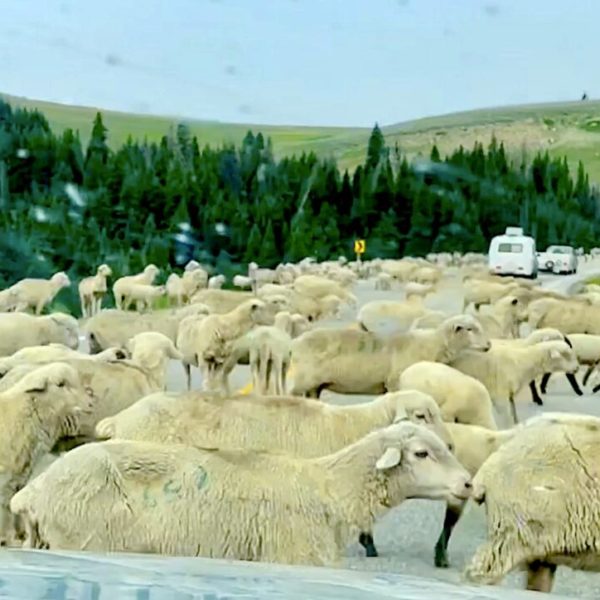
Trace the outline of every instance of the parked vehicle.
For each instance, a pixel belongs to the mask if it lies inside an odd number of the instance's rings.
[[[578,266],[578,259],[576,251],[573,247],[564,245],[552,245],[543,253],[538,253],[538,269],[551,272],[558,274],[569,274],[576,273]]]
[[[507,227],[503,235],[496,236],[491,240],[488,255],[488,265],[490,273],[498,275],[508,275],[524,277],[535,279],[538,273],[538,263],[536,255],[535,238],[524,235],[522,228],[518,227]]]

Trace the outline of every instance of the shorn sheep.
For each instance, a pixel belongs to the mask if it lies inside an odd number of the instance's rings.
[[[410,365],[423,360],[448,363],[456,358],[460,352],[468,348],[485,352],[490,348],[490,341],[483,333],[480,325],[475,318],[469,315],[460,315],[447,319],[436,329],[419,329],[387,338],[380,337],[373,333],[348,329],[314,329],[296,338],[292,343],[292,360],[293,382],[290,392],[295,395],[309,395],[317,397],[326,389],[340,393],[353,394],[376,394],[397,388],[399,375]]]
[[[450,438],[435,401],[429,396],[418,391],[411,390],[386,394],[370,402],[347,406],[327,405],[312,399],[289,397],[265,397],[249,396],[221,399],[205,394],[154,394],[142,399],[123,411],[98,423],[95,434],[100,438],[116,438],[169,443],[181,443],[205,447],[264,449],[292,454],[309,458],[331,453],[359,439],[372,430],[403,420],[429,426],[451,448]],[[366,548],[367,556],[378,556],[371,531],[362,531],[358,540]]]
[[[0,318],[0,356],[10,356],[18,350],[25,347],[43,345],[54,342],[63,344],[73,349],[77,348],[79,344],[79,333],[77,319],[62,313],[55,313],[45,316],[35,316],[24,313],[1,313]]]
[[[48,306],[62,289],[71,285],[70,279],[67,274],[61,271],[53,275],[49,280],[43,279],[26,278],[13,285],[10,289],[17,297],[17,310],[24,311],[22,310],[32,309],[36,315],[40,315],[45,307]]]
[[[106,295],[108,289],[107,282],[107,278],[112,276],[112,270],[108,265],[103,264],[98,267],[95,275],[81,280],[78,287],[82,316],[84,318],[90,317],[100,312],[103,297]]]
[[[468,498],[471,489],[470,476],[435,434],[413,423],[398,423],[371,433],[336,453],[314,459],[244,450],[211,450],[134,441],[112,441],[85,445],[67,453],[11,498],[10,510],[23,519],[29,534],[25,546],[75,550],[151,552],[169,555],[183,555],[296,564],[337,565],[355,531],[373,527],[374,520],[409,498],[456,500]]]
[[[61,436],[75,434],[80,416],[90,409],[92,398],[88,391],[83,387],[75,370],[64,363],[50,363],[29,373],[13,386],[0,394],[0,408],[2,412],[2,427],[0,461],[0,467],[2,474],[0,478],[0,545],[14,544],[16,534],[9,510],[10,497],[25,484],[36,461],[51,449]]]
[[[152,285],[156,277],[160,273],[160,269],[153,264],[151,264],[146,266],[142,273],[134,275],[121,277],[114,282],[113,287],[113,292],[115,303],[117,309],[127,309],[131,303],[128,297],[129,295],[129,286],[133,284]]]
[[[560,371],[573,374],[579,367],[574,351],[563,341],[549,341],[527,346],[503,345],[493,345],[488,354],[466,351],[457,356],[450,365],[462,372],[481,381],[488,390],[494,406],[503,417],[505,427],[519,422],[515,402],[515,397],[519,391],[537,377],[549,372]]]
[[[562,414],[556,418],[544,415],[543,419],[532,420],[492,455],[481,467],[474,480],[474,500],[479,503],[485,503],[488,539],[475,553],[466,570],[467,579],[480,583],[496,584],[513,569],[527,569],[527,589],[545,592],[551,591],[557,566],[593,571],[600,571],[598,546],[600,515],[600,487],[598,480],[600,449],[600,419],[591,416]]]
[[[433,397],[439,406],[444,421],[477,425],[490,429],[497,429],[493,411],[493,406],[489,393],[484,385],[479,381],[445,364],[428,361],[421,361],[410,366],[402,373],[399,379],[399,389],[408,390],[412,389],[421,391]]]

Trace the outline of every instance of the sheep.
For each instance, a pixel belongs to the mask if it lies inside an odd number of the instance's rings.
[[[260,326],[250,331],[246,336],[249,344],[250,352],[249,360],[252,377],[254,391],[260,395],[280,395],[286,393],[286,377],[291,359],[291,347],[292,337],[285,329],[291,327],[291,316],[287,313],[278,313],[275,318],[274,326]]]
[[[4,290],[0,291],[0,312],[9,312],[13,311],[17,308],[18,304],[18,293],[12,289],[9,288]]]
[[[29,346],[45,345],[54,342],[63,344],[74,349],[79,346],[79,334],[77,320],[70,316],[62,313],[54,313],[43,316],[36,316],[25,313],[1,313],[0,318],[0,356],[9,356],[20,349]]]
[[[408,331],[417,318],[434,314],[434,311],[430,311],[423,303],[422,298],[418,296],[412,296],[405,301],[381,300],[368,302],[362,306],[357,315],[357,320],[361,327],[365,331],[376,331],[387,325],[392,325],[395,331],[399,333]]]
[[[209,308],[211,313],[217,313],[221,314],[229,312],[243,303],[255,297],[253,293],[247,292],[228,290],[205,289],[198,292],[191,299],[191,303],[200,303],[205,305]]]
[[[311,459],[263,452],[231,449],[201,449],[183,445],[170,446],[148,442],[118,440],[85,445],[66,454],[11,498],[10,511],[24,519],[30,533],[26,546],[97,551],[138,551],[296,564],[337,565],[355,529],[372,528],[375,519],[408,498],[460,500],[470,496],[470,477],[438,437],[424,427],[410,423],[398,423],[372,432],[333,454]],[[164,516],[157,521],[155,508]]]
[[[129,294],[128,291],[131,284],[151,285],[154,281],[156,277],[160,272],[160,269],[153,264],[151,264],[146,266],[142,273],[134,275],[121,277],[114,282],[113,287],[113,293],[115,300],[115,305],[117,309],[126,309],[130,303],[128,298]]]
[[[418,284],[420,284],[432,287],[436,285],[441,278],[442,274],[441,270],[436,267],[430,266],[423,266],[411,272],[410,279]]]
[[[182,355],[182,364],[186,377],[187,390],[191,390],[191,367],[194,366],[198,367],[197,359],[197,355],[195,347],[195,342],[199,335],[198,331],[198,327],[201,322],[206,316],[204,313],[197,315],[193,315],[183,318],[179,324],[175,345]]]
[[[440,408],[443,419],[449,422],[477,425],[492,430],[498,429],[493,414],[493,406],[489,393],[484,385],[479,381],[445,364],[427,361],[421,361],[410,366],[400,375],[398,388],[402,390],[414,389],[428,394],[433,397]]]
[[[224,284],[226,280],[225,276],[221,274],[222,275],[217,275],[210,278],[208,282],[208,288],[211,289],[221,289]]]
[[[217,315],[209,315],[195,326],[196,336],[194,347],[194,353],[198,366],[202,372],[204,389],[213,389],[218,386],[228,392],[228,385],[223,368],[223,364],[230,350],[230,343],[245,334],[255,325],[270,324],[269,311],[265,302],[256,298],[244,302],[228,313]]]
[[[242,289],[252,289],[252,278],[238,274],[233,277],[233,285]]]
[[[78,287],[82,316],[84,318],[90,317],[100,312],[103,297],[107,292],[107,278],[112,276],[112,270],[108,265],[103,264],[98,267],[95,275],[81,280]]]
[[[137,283],[129,282],[127,286],[127,300],[122,302],[122,306],[124,310],[128,309],[131,303],[135,303],[136,310],[139,312],[146,312],[152,309],[155,302],[158,298],[163,297],[166,293],[166,286],[156,286]]]
[[[92,398],[87,390],[83,387],[75,370],[64,363],[50,363],[29,373],[9,389],[0,393],[0,405],[2,412],[2,450],[0,454],[0,469],[2,473],[0,480],[0,546],[14,543],[16,534],[9,510],[9,500],[26,482],[36,461],[43,455],[51,450],[53,446],[61,436],[73,434],[78,425],[79,418],[90,410]]]
[[[586,301],[572,298],[568,300],[558,300],[551,298],[543,298],[530,303],[528,309],[528,324],[532,329],[546,327],[551,327],[559,330],[566,335],[573,333],[584,333],[600,335],[600,306],[591,305]]]
[[[185,291],[182,278],[177,273],[171,273],[167,279],[165,285],[166,293],[170,306],[174,305],[178,307],[183,306],[184,302]]]
[[[376,277],[374,286],[375,290],[387,291],[391,291],[392,287],[392,283],[393,279],[392,276],[387,273],[379,273]]]
[[[446,427],[450,433],[453,447],[453,451],[460,464],[474,477],[480,468],[491,454],[515,435],[517,428],[506,430],[491,430],[481,426],[456,423],[446,423]],[[445,568],[449,567],[448,554],[448,547],[451,535],[465,508],[466,502],[447,503],[443,527],[434,549],[434,563],[436,567]]]
[[[514,424],[519,423],[514,399],[519,390],[537,377],[547,372],[558,371],[574,373],[578,367],[576,355],[565,341],[549,341],[522,347],[507,345],[492,345],[490,351],[485,354],[466,350],[453,359],[449,364],[460,371],[477,379],[485,385],[496,409],[501,412],[506,423],[510,422],[509,410]]]
[[[495,584],[514,568],[525,568],[527,572],[527,589],[545,592],[551,592],[556,567],[560,565],[591,571],[600,571],[598,556],[598,524],[600,520],[600,490],[597,477],[600,448],[600,419],[588,415],[564,415],[558,419],[542,419],[529,424],[488,458],[475,476],[473,497],[478,504],[485,503],[488,540],[477,549],[465,571],[466,579],[480,583]]]
[[[337,282],[315,275],[301,275],[294,280],[293,289],[301,295],[316,299],[320,299],[326,296],[334,295],[353,306],[356,306],[356,298],[341,285]]]
[[[581,334],[571,333],[567,338],[571,344],[574,350],[580,365],[584,365],[588,366],[581,383],[585,386],[588,382],[590,376],[594,370],[600,363],[600,335]],[[552,373],[547,373],[542,378],[540,388],[542,393],[546,393],[548,383]],[[578,395],[584,394],[579,388],[576,379],[574,382],[569,379],[570,384]],[[575,374],[571,377],[575,380]]]
[[[424,284],[412,281],[409,281],[405,286],[404,290],[406,300],[410,299],[414,297],[424,298],[435,291],[435,286],[430,284]]]
[[[463,312],[473,302],[476,311],[484,304],[492,304],[507,294],[515,294],[521,286],[517,283],[509,283],[490,281],[486,281],[476,279],[472,280],[468,280],[464,282],[464,293]]]
[[[84,383],[92,390],[95,400],[92,411],[81,424],[77,434],[84,441],[94,435],[94,429],[97,422],[120,411],[146,395],[165,389],[167,358],[181,360],[182,356],[174,347],[169,339],[156,332],[146,332],[133,337],[128,344],[128,350],[131,354],[131,359],[119,360],[90,360],[90,358],[66,358],[61,361],[75,369]],[[5,377],[10,377],[19,366],[14,364]]]
[[[336,451],[359,439],[370,431],[403,420],[429,426],[451,448],[450,437],[433,397],[415,390],[386,393],[371,402],[347,406],[327,405],[315,400],[293,397],[263,397],[251,396],[220,399],[205,393],[178,395],[157,393],[142,399],[121,412],[98,423],[96,430],[97,437],[103,439],[116,438],[223,448],[242,447],[254,450],[267,450],[287,453],[308,458],[320,456]],[[359,540],[371,557],[378,555],[370,532],[362,530]]]
[[[527,319],[527,313],[525,307],[522,301],[516,296],[508,294],[504,296],[495,302],[487,313],[484,313],[480,310],[477,317],[487,335],[492,338],[519,338],[519,324]]]
[[[40,315],[45,307],[49,305],[60,291],[62,289],[71,285],[70,279],[67,274],[61,271],[53,275],[49,280],[29,278],[23,279],[9,288],[17,297],[17,306],[16,310],[23,311],[32,308],[36,315]]]
[[[489,349],[490,343],[475,318],[469,315],[460,315],[446,319],[437,329],[414,330],[407,333],[384,339],[372,333],[347,329],[340,330],[314,329],[303,334],[292,342],[292,365],[294,380],[291,391],[295,395],[307,394],[318,397],[325,388],[339,393],[360,394],[381,393],[394,388],[402,371],[419,360],[430,360],[447,363],[455,358],[462,349],[469,348],[484,351]]]
[[[155,311],[150,314],[142,314],[118,310],[105,310],[88,320],[84,327],[88,340],[90,352],[95,353],[111,347],[124,347],[128,340],[135,335],[147,331],[158,331],[175,342],[181,320],[188,316],[196,314],[209,314],[209,308],[203,304],[192,304],[174,311],[168,310],[161,310]]]
[[[252,282],[252,291],[256,294],[262,284],[275,282],[277,275],[274,270],[258,267],[257,263],[251,262],[248,266],[248,275]]]
[[[381,271],[388,274],[396,280],[401,281],[407,281],[415,271],[419,268],[419,264],[411,260],[405,259],[401,260],[384,260],[381,266]]]

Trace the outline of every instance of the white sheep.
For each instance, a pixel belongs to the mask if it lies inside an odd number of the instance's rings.
[[[127,287],[127,299],[123,305],[126,311],[129,307],[134,302],[137,312],[147,312],[151,310],[158,299],[166,295],[166,286],[157,286],[135,283],[130,282]]]
[[[419,283],[415,281],[410,281],[404,286],[405,297],[407,300],[414,297],[418,297],[424,299],[428,295],[435,292],[435,286],[431,284],[427,284]]]
[[[61,271],[53,275],[49,280],[30,278],[23,279],[9,288],[17,297],[17,306],[16,310],[22,311],[32,308],[36,315],[40,315],[45,307],[49,305],[60,291],[62,289],[71,285],[70,279],[67,274]]]
[[[177,273],[171,273],[167,279],[165,286],[166,293],[170,306],[174,305],[178,307],[183,306],[184,302],[185,291],[182,278]]]
[[[486,460],[474,479],[474,500],[480,504],[485,503],[488,539],[477,549],[465,572],[467,579],[480,583],[496,584],[513,569],[527,569],[527,589],[545,592],[551,591],[557,565],[594,572],[599,570],[598,545],[600,514],[600,489],[597,476],[600,451],[600,418],[588,416],[563,414],[559,419],[539,419],[522,428]]]
[[[447,363],[455,358],[463,349],[468,348],[485,351],[490,347],[489,339],[483,334],[480,324],[471,315],[461,315],[446,319],[437,329],[417,329],[404,334],[383,338],[372,333],[350,329],[314,329],[296,338],[292,344],[292,363],[289,375],[293,372],[292,394],[318,397],[323,390],[328,389],[339,393],[354,394],[372,394],[394,389],[403,370],[421,359]]]
[[[356,529],[371,529],[376,518],[409,497],[454,500],[468,498],[471,478],[438,437],[424,427],[410,423],[398,423],[373,432],[333,454],[313,459],[245,450],[201,450],[194,447],[119,440],[85,445],[64,455],[11,499],[10,510],[24,520],[31,535],[26,546],[97,551],[126,551],[195,556],[297,564],[337,565]]]
[[[352,294],[339,283],[320,276],[312,275],[301,275],[294,280],[293,289],[300,294],[309,298],[320,299],[332,295],[336,296],[350,305],[355,306],[357,302],[355,296]]]
[[[206,305],[197,303],[175,310],[159,310],[146,314],[111,309],[103,311],[87,321],[84,328],[88,338],[90,352],[96,353],[111,347],[124,347],[128,340],[135,335],[147,331],[157,331],[175,342],[180,322],[185,317],[197,314],[208,314],[209,310]]]
[[[129,294],[129,286],[133,284],[150,285],[154,282],[156,276],[160,273],[160,269],[153,264],[151,264],[146,266],[142,273],[134,275],[121,277],[114,282],[113,287],[113,293],[115,300],[116,309],[126,309],[131,303],[128,298]]]
[[[258,267],[257,263],[251,262],[248,266],[248,275],[252,282],[252,290],[255,294],[261,286],[266,283],[274,283],[277,277],[276,273],[274,270]]]
[[[226,282],[226,277],[222,274],[211,277],[208,282],[208,288],[211,289],[221,289],[225,282]]]
[[[450,433],[454,453],[460,464],[474,477],[480,468],[491,454],[495,452],[500,446],[512,438],[519,429],[517,427],[506,430],[491,430],[481,426],[456,423],[446,423],[446,427]],[[443,527],[434,549],[434,563],[436,567],[445,568],[449,567],[448,554],[448,546],[452,532],[459,520],[464,510],[466,502],[447,503]]]
[[[50,451],[60,436],[73,434],[78,426],[79,418],[90,410],[91,396],[83,387],[75,370],[63,363],[50,363],[29,373],[9,389],[0,393],[0,404],[3,431],[1,436],[0,469],[2,473],[0,480],[0,544],[5,545],[14,543],[16,535],[9,510],[10,497],[25,484],[36,461],[44,454]]]
[[[18,296],[17,292],[10,288],[0,291],[0,312],[10,312],[15,310],[18,306]]]
[[[233,286],[243,289],[252,289],[252,279],[249,277],[241,275],[235,275],[233,278]]]
[[[422,297],[413,295],[405,301],[383,300],[377,300],[368,302],[362,306],[357,315],[357,321],[365,331],[371,331],[375,332],[383,329],[387,329],[391,326],[395,332],[400,333],[408,331],[416,320],[421,317],[435,315],[436,317],[442,315],[437,311],[432,311],[424,305]]]
[[[463,311],[473,302],[475,310],[479,310],[480,306],[484,304],[493,304],[502,297],[508,294],[516,294],[520,288],[519,283],[509,282],[487,281],[477,279],[470,279],[464,282],[464,294]]]
[[[107,278],[112,276],[112,270],[108,265],[103,264],[98,267],[95,275],[81,280],[78,287],[82,316],[84,318],[90,317],[100,312],[103,298],[107,292],[108,288],[107,283]]]
[[[223,366],[232,349],[231,343],[252,329],[256,325],[273,323],[267,305],[264,301],[255,298],[241,304],[228,313],[222,314],[209,315],[195,325],[195,339],[193,345],[193,353],[196,358],[196,363],[202,372],[204,389],[215,389],[228,390],[228,385]]]
[[[516,296],[509,294],[500,298],[491,306],[487,312],[480,310],[477,317],[487,335],[492,338],[500,339],[503,338],[519,338],[519,325],[528,318],[526,308],[521,300]]]
[[[398,388],[404,390],[414,389],[426,393],[433,397],[440,408],[444,421],[466,424],[478,425],[493,430],[497,429],[493,411],[493,406],[489,393],[484,385],[479,381],[445,364],[428,361],[421,361],[410,366],[400,375]]]
[[[390,274],[386,273],[379,273],[376,277],[374,286],[375,290],[386,291],[391,291],[392,287],[393,278]]]
[[[55,313],[45,316],[36,316],[25,313],[0,313],[0,356],[10,356],[19,349],[29,346],[45,345],[53,342],[63,344],[73,349],[79,346],[79,333],[77,320],[70,316],[62,313]]]
[[[483,353],[464,351],[448,363],[460,371],[477,379],[485,385],[495,407],[503,416],[505,426],[518,423],[515,401],[515,397],[522,388],[537,377],[549,372],[558,371],[574,373],[578,367],[576,355],[565,341],[549,341],[527,346],[503,344],[493,344],[489,352]]]

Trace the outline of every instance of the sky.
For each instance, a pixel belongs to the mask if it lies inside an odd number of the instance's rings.
[[[600,96],[600,80],[595,69],[600,52],[600,1],[587,0],[0,0],[0,92],[31,98],[133,112],[242,123],[357,126],[384,125],[427,116],[483,107],[579,99],[584,90],[592,98]]]

